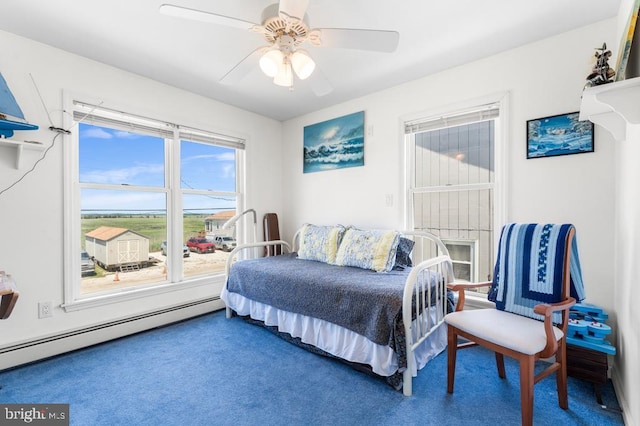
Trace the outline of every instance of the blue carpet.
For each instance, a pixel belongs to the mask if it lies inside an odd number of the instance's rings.
[[[394,424],[417,425],[519,425],[520,421],[518,366],[506,357],[507,380],[500,380],[497,375],[493,354],[480,347],[458,352],[455,394],[446,393],[446,352],[440,355],[423,369],[414,381],[414,397],[405,397],[378,379],[357,371],[337,361],[312,354],[284,341],[265,329],[247,323],[239,318],[225,319],[224,311],[215,313],[63,355],[0,373],[0,403],[69,403],[72,425],[297,425],[383,425]],[[612,384],[603,387],[604,408],[597,404],[591,384],[569,378],[569,410],[561,410],[558,405],[554,377],[548,377],[535,386],[534,421],[535,425],[623,425]]]

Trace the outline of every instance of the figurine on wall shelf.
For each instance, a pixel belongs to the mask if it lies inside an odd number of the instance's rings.
[[[613,82],[613,78],[616,74],[614,70],[610,68],[608,61],[611,56],[611,51],[606,49],[608,48],[604,42],[601,48],[596,48],[595,58],[597,59],[591,73],[586,78],[587,82],[585,88],[604,84]]]

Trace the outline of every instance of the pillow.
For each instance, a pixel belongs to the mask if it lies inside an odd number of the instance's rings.
[[[402,269],[412,266],[412,260],[410,254],[414,246],[415,242],[412,240],[405,237],[400,237],[397,248],[395,262],[393,269]]]
[[[397,231],[361,230],[350,228],[346,231],[338,249],[336,260],[336,264],[342,266],[353,266],[365,269],[369,269],[379,272],[390,272],[395,262],[397,248],[400,235]]]
[[[341,225],[333,226],[318,226],[309,224],[305,224],[301,230],[300,239],[300,246],[298,252],[298,258],[308,260],[323,262],[331,264],[335,264],[336,256],[340,242],[345,232],[345,228]]]

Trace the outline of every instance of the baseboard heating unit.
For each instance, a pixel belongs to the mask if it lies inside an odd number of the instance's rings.
[[[219,297],[212,297],[192,302],[174,306],[99,324],[73,330],[28,341],[5,347],[0,349],[0,371],[10,368],[40,360],[140,332],[163,326],[215,311],[225,307]]]

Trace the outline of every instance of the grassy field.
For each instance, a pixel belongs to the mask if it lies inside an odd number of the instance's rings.
[[[149,247],[150,252],[159,251],[161,243],[167,239],[166,216],[159,216],[135,215],[133,216],[123,216],[101,217],[82,218],[82,232],[81,236],[83,249],[85,242],[85,234],[101,226],[117,227],[131,230],[148,238],[150,246]],[[204,230],[204,220],[207,215],[188,215],[184,217],[183,225],[184,229],[184,241]]]

